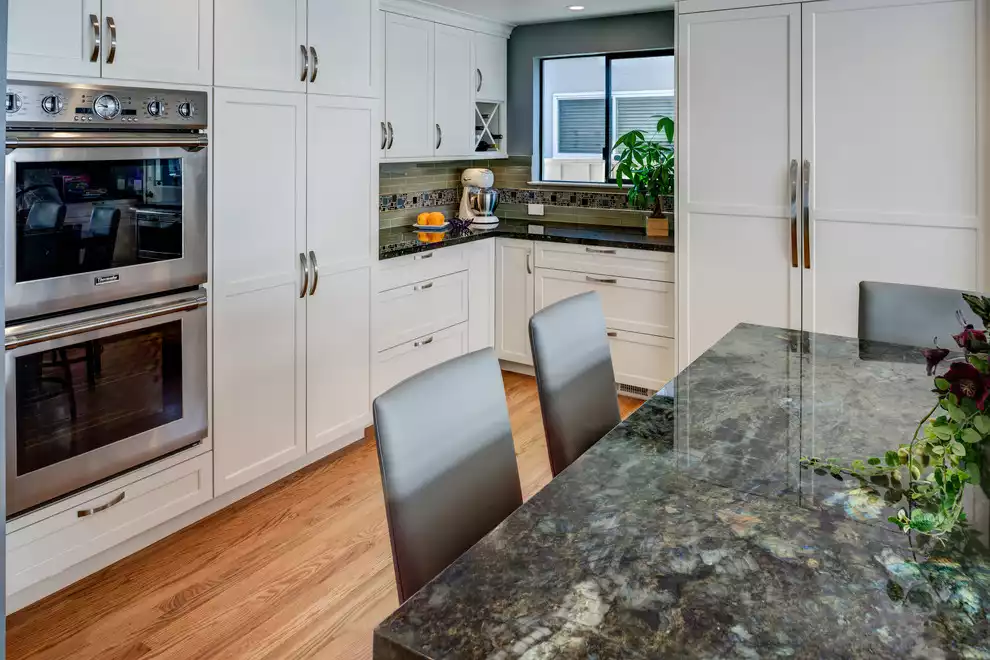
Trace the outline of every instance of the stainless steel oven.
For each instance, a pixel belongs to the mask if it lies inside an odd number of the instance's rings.
[[[6,309],[8,322],[204,284],[207,276],[207,97],[205,93],[72,85],[52,85],[11,81],[7,87],[6,174]]]
[[[196,290],[6,327],[5,337],[6,417],[6,488],[8,517],[193,445],[207,437],[207,297],[204,290]]]

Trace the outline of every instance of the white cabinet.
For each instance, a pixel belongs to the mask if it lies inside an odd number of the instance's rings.
[[[216,21],[215,82],[216,86],[237,87],[294,92],[305,92],[308,79],[307,0],[214,0]]]
[[[309,86],[310,93],[330,94],[344,96],[379,98],[381,93],[381,41],[379,0],[309,0],[308,11],[308,43],[316,52],[318,68],[315,78]]]
[[[531,366],[533,362],[529,332],[529,322],[535,310],[534,244],[530,241],[499,238],[496,242],[496,351],[499,359]]]
[[[376,303],[376,348],[381,351],[460,323],[468,321],[468,273],[464,271],[438,278],[411,284],[379,294]]]
[[[130,0],[13,0],[9,3],[8,48],[8,70],[14,77],[18,73],[81,76],[182,84],[210,85],[213,78],[213,0],[171,0],[167,3]]]
[[[437,24],[435,28],[435,85],[434,102],[437,139],[434,152],[435,156],[469,156],[473,154],[475,145],[473,140],[475,129],[472,83],[471,55],[474,33],[463,29]]]
[[[9,0],[8,21],[7,68],[12,73],[55,74],[100,77],[102,60],[98,37],[102,32],[101,0]]]
[[[385,392],[401,382],[436,365],[467,354],[468,350],[468,330],[466,322],[458,325],[408,342],[378,354],[375,367],[374,387],[375,397]]]
[[[469,286],[469,350],[473,352],[487,348],[495,348],[495,319],[496,293],[495,270],[495,241],[481,240],[461,247],[468,264]]]
[[[634,333],[610,328],[607,332],[609,340],[614,373],[616,382],[626,385],[651,390],[659,390],[676,375],[675,341],[670,338],[653,336],[640,333]]]
[[[481,101],[500,102],[507,102],[507,39],[489,34],[475,33],[474,37],[475,89],[476,99]]]
[[[434,121],[434,24],[428,21],[385,13],[385,118],[389,132],[385,158],[404,158],[433,156],[438,133]]]
[[[306,95],[217,89],[215,99],[213,151],[214,157],[214,444],[217,494],[226,492],[306,454],[305,423],[305,370],[306,302],[300,294],[302,281],[300,257],[306,246]]]

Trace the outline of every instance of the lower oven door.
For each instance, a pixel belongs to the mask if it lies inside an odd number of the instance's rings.
[[[196,291],[6,328],[6,408],[7,512],[10,517],[202,441],[207,435],[207,300],[204,292]]]

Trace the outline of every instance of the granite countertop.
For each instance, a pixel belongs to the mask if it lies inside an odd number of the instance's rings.
[[[697,658],[738,657],[945,658],[990,656],[990,554],[975,530],[935,550],[886,521],[890,507],[857,491],[854,484],[799,469],[800,456],[810,454],[852,460],[907,442],[931,401],[931,384],[917,350],[743,324],[738,327],[424,589],[404,604],[375,631],[375,659],[415,658]]]
[[[427,243],[420,240],[419,233],[408,227],[381,230],[379,259],[386,259],[494,237],[502,237],[599,246],[673,252],[675,243],[673,236],[662,238],[646,237],[644,229],[615,227],[604,227],[546,223],[539,225],[543,227],[543,233],[531,233],[530,228],[534,223],[516,220],[502,220],[497,228],[488,230],[470,229],[463,231],[449,231],[443,235],[443,239],[434,243]]]

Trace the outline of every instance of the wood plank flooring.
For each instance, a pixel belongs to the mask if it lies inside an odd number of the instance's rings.
[[[8,659],[98,658],[102,660],[232,658],[301,658],[370,659],[373,628],[398,606],[374,440],[369,438],[141,551],[60,592],[7,618]],[[504,378],[524,496],[530,498],[551,479],[534,379],[506,372]],[[638,400],[619,398],[624,418],[639,406]]]

